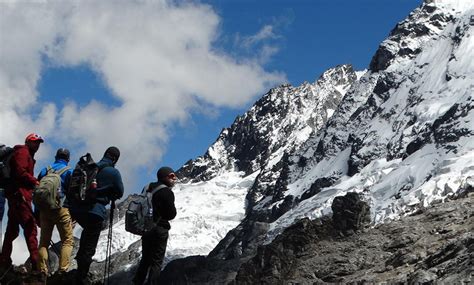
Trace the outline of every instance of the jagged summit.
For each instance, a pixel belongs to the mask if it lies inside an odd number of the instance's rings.
[[[332,114],[344,95],[357,78],[351,65],[341,65],[327,71],[313,84],[305,82],[297,88],[287,84],[272,89],[254,104],[250,110],[235,120],[231,127],[223,130],[216,141],[203,156],[188,162],[177,173],[186,180],[197,181],[206,181],[225,171],[243,171],[247,175],[259,170],[273,160],[281,158],[285,149],[298,145],[305,141],[309,135],[320,128]]]

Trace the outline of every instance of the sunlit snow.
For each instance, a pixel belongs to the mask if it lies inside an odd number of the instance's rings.
[[[207,255],[227,233],[231,229],[238,225],[245,215],[245,197],[254,180],[259,172],[243,177],[243,173],[235,172],[227,172],[207,182],[179,184],[173,188],[177,213],[176,219],[172,220],[167,249],[167,258],[172,259],[192,255]],[[113,225],[112,253],[119,251],[124,251],[133,243],[140,240],[139,236],[131,234],[125,231],[124,218]],[[102,231],[94,260],[100,261],[105,259],[107,240],[107,231]]]

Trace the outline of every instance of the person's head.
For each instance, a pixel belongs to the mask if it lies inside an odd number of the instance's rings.
[[[25,139],[25,144],[28,148],[30,152],[31,153],[33,154],[37,152],[39,148],[40,144],[44,142],[43,138],[39,135],[34,133],[30,133]]]
[[[70,153],[68,149],[64,148],[59,148],[57,151],[55,156],[55,160],[57,160],[61,159],[67,162],[69,162],[70,158]]]
[[[172,168],[168,167],[164,166],[166,167],[161,167],[157,172],[157,177],[158,181],[163,183],[169,187],[173,187],[176,183],[177,181],[177,177]]]
[[[111,146],[106,150],[104,154],[104,158],[108,158],[112,161],[114,165],[116,164],[120,156],[120,152],[118,148],[114,146]]]

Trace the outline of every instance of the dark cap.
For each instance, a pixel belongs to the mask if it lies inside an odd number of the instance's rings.
[[[157,172],[157,177],[160,182],[170,174],[175,172],[174,171],[172,168],[165,166],[166,167],[161,167]]]
[[[66,161],[69,161],[70,159],[70,151],[68,149],[64,148],[59,148],[56,153],[55,159],[62,159]]]
[[[105,151],[104,156],[110,159],[114,162],[117,162],[120,156],[120,152],[118,148],[114,146],[111,146]]]

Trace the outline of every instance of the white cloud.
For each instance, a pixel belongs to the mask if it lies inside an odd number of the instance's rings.
[[[109,145],[117,145],[123,153],[119,166],[127,173],[123,178],[129,186],[133,178],[131,174],[139,167],[157,165],[168,141],[168,128],[178,122],[184,123],[188,118],[190,110],[199,108],[201,104],[216,107],[240,107],[262,94],[270,87],[284,80],[284,74],[265,71],[258,60],[236,57],[214,47],[219,33],[220,19],[210,6],[186,2],[178,4],[170,1],[109,1],[66,2],[52,1],[35,2],[16,1],[0,4],[0,140],[12,144],[22,141],[26,133],[34,130],[49,138],[79,151],[90,150],[98,158]],[[97,98],[87,105],[82,105],[74,98],[69,98],[64,108],[43,103],[37,88],[44,66],[43,57],[57,66],[70,67],[81,65],[90,66],[105,83],[117,103],[111,105],[109,99]],[[266,26],[256,35],[247,40],[251,43],[275,37],[271,26]],[[268,58],[277,51],[273,48],[267,48],[262,54]]]
[[[262,29],[256,34],[251,36],[245,37],[242,40],[242,45],[247,48],[250,48],[255,45],[270,39],[276,39],[281,37],[274,33],[274,27],[271,25],[266,25],[262,27]]]

